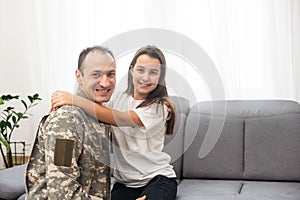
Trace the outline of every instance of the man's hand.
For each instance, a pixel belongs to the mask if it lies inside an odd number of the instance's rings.
[[[135,200],[146,200],[146,195],[142,195],[144,196],[140,197],[137,199]]]

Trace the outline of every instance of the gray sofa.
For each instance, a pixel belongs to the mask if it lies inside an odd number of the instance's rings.
[[[177,108],[177,116],[174,134],[166,137],[166,145],[164,150],[172,156],[172,162],[178,178],[178,200],[197,200],[201,199],[210,200],[300,200],[300,106],[297,102],[281,100],[249,100],[201,102],[191,106],[188,100],[180,97],[171,97]],[[10,195],[11,199],[17,199],[24,191],[24,186],[18,186],[18,191],[13,187],[15,182],[24,184],[24,174],[25,166],[17,168],[19,174],[11,180],[11,184],[3,189],[4,178],[11,179],[6,170],[0,170],[0,198]]]
[[[201,102],[191,106],[186,99],[172,97],[177,109],[176,129],[173,135],[167,137],[165,151],[171,154],[174,167],[177,173],[179,183],[177,200],[197,200],[201,199],[210,200],[294,200],[300,200],[300,106],[298,102],[282,100],[242,100],[220,101]]]
[[[17,199],[25,193],[25,175],[26,164],[22,165],[21,165],[6,169],[1,169],[0,172],[0,200],[13,200]]]

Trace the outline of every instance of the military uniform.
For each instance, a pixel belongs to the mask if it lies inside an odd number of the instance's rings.
[[[27,195],[26,199],[78,199],[82,200],[87,199],[110,199],[110,179],[109,156],[109,138],[108,134],[109,130],[109,126],[98,122],[97,120],[86,113],[78,107],[70,106],[64,106],[50,113],[50,115],[43,118],[39,125],[37,134],[26,172],[26,189]],[[81,91],[76,94],[85,97]]]

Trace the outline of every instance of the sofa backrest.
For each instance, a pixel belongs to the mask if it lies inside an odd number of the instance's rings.
[[[174,128],[173,133],[172,135],[166,135],[165,140],[165,144],[164,151],[168,153],[171,157],[171,163],[173,166],[176,173],[178,179],[180,179],[182,174],[182,163],[183,147],[183,143],[184,137],[183,139],[184,132],[185,122],[188,112],[190,108],[190,104],[188,100],[182,97],[170,96],[172,97],[170,97],[176,108],[176,119]]]
[[[185,178],[199,178],[232,179],[269,180],[300,181],[300,106],[297,102],[282,100],[230,100],[226,101],[221,101],[201,102],[192,106],[187,117],[184,132],[184,138],[182,176]]]

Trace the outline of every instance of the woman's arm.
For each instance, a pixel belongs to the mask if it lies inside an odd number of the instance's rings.
[[[135,112],[131,110],[123,112],[115,110],[111,108],[106,107],[91,101],[85,98],[63,91],[57,91],[52,95],[51,100],[52,107],[51,110],[54,110],[64,105],[73,105],[81,108],[86,112],[100,121],[110,124],[114,126],[143,126],[143,123]]]

